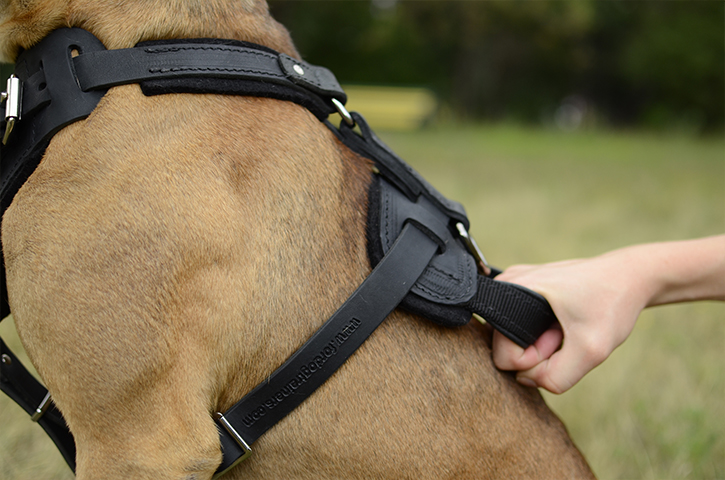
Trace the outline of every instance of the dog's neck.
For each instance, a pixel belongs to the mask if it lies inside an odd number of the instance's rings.
[[[110,49],[131,47],[140,41],[159,39],[184,38],[228,38],[261,44],[296,57],[298,56],[287,31],[271,17],[265,0],[152,0],[121,2],[106,0],[7,0],[0,3],[0,59],[12,63],[20,50],[30,48],[55,29],[63,27],[81,27],[96,35]]]

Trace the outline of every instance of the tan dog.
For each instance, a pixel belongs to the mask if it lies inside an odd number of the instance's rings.
[[[366,196],[371,176],[369,164],[343,146],[312,114],[296,104],[268,99],[207,95],[143,96],[138,85],[111,88],[88,119],[67,127],[54,137],[38,169],[22,188],[4,218],[2,234],[11,307],[24,345],[70,426],[76,440],[78,479],[210,479],[221,458],[218,433],[211,413],[227,409],[274,370],[340,306],[370,271],[365,242]],[[591,473],[561,424],[537,395],[494,369],[484,329],[474,323],[462,329],[446,329],[398,312],[317,392],[255,444],[253,457],[228,474],[228,479],[336,478],[590,478]],[[10,58],[60,26],[87,28],[110,49],[134,46],[138,41],[167,38],[219,37],[246,40],[297,56],[287,32],[269,16],[264,1],[240,0],[3,0],[0,33],[3,53]]]

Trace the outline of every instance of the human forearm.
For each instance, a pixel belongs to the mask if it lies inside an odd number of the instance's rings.
[[[667,242],[634,246],[627,249],[635,262],[639,263],[638,269],[642,272],[642,276],[651,286],[647,306],[651,306],[688,301],[703,300],[725,300],[725,234],[701,239],[673,242]]]

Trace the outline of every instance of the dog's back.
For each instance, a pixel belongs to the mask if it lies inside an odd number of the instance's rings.
[[[23,342],[74,434],[78,449],[77,478],[210,478],[221,458],[218,432],[210,413],[227,409],[274,370],[340,306],[370,271],[365,242],[367,191],[371,176],[369,164],[342,145],[313,115],[298,105],[275,100],[215,95],[164,95],[146,98],[136,84],[111,89],[88,119],[69,126],[55,136],[37,170],[21,189],[4,218],[2,235],[11,307]],[[524,389],[494,369],[483,328],[475,325],[455,330],[439,328],[413,316],[395,313],[323,387],[255,444],[255,455],[229,478],[580,478],[592,475],[562,426],[535,391]],[[7,53],[33,44],[54,28],[67,25],[87,28],[111,48],[129,47],[142,39],[191,37],[224,37],[256,42],[295,55],[285,31],[268,16],[266,6],[235,1],[39,2],[9,2],[4,11],[12,17],[0,29]]]

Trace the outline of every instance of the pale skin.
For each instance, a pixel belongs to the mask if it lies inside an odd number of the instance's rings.
[[[493,359],[498,369],[517,372],[516,377],[521,384],[532,387],[541,387],[554,393],[563,393],[572,387],[586,374],[606,359],[630,334],[643,308],[659,305],[700,300],[725,300],[725,234],[700,239],[637,245],[620,249],[592,258],[565,261],[541,265],[518,265],[505,270],[497,279],[522,285],[540,293],[549,301],[560,323],[547,331],[532,345],[525,350],[495,331],[493,343]]]

